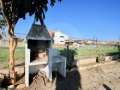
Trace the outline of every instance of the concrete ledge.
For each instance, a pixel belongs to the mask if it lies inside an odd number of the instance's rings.
[[[105,61],[111,61],[112,60],[112,56],[106,56],[105,59]]]
[[[81,66],[80,65],[79,70],[84,70],[94,68],[100,66],[112,64],[116,63],[118,61],[108,61],[110,62],[101,63],[97,64],[99,63],[96,63],[92,65],[85,66]]]
[[[93,58],[89,58],[81,59],[77,61],[76,62],[77,66],[90,64],[96,63],[96,58],[95,57]],[[105,62],[108,61],[116,60],[119,59],[119,55],[114,55],[112,56],[105,56]]]
[[[96,58],[89,58],[85,59],[81,59],[77,61],[77,65],[79,65],[77,66],[86,64],[95,63],[96,62]]]

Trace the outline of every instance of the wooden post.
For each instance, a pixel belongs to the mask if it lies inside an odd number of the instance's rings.
[[[25,47],[25,83],[27,88],[29,85],[29,70],[30,58],[30,49],[28,49],[27,44],[26,42]]]

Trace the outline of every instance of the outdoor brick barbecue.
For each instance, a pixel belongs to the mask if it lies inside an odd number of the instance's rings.
[[[30,51],[30,62],[31,64],[35,64],[35,62],[38,63],[42,62],[46,62],[47,64],[48,58],[48,49],[51,48],[51,42],[52,40],[46,28],[45,27],[45,26],[36,25],[34,24],[31,29],[26,38],[27,40],[27,47]]]
[[[40,71],[42,72],[43,70],[46,74],[46,75],[51,82],[52,78],[52,71],[54,70],[58,71],[64,76],[66,76],[66,58],[59,55],[59,53],[55,51],[52,47],[52,39],[49,34],[45,26],[41,26],[39,25],[33,24],[26,38],[25,55],[25,80],[26,86],[29,86],[29,74],[35,73]]]

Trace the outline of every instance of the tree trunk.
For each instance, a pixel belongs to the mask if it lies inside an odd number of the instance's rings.
[[[8,34],[9,32],[9,73],[11,80],[11,82],[14,86],[16,82],[16,78],[15,65],[15,58],[14,57],[15,51],[17,44],[17,38],[15,38],[14,33],[14,27],[11,25],[9,25]]]
[[[9,21],[6,15],[2,15],[4,16],[6,17],[4,17],[8,26],[9,42],[9,74],[11,79],[11,83],[15,86],[16,78],[15,65],[15,58],[14,57],[15,51],[17,44],[17,38],[15,38],[14,31],[14,24],[9,22]],[[3,1],[3,0],[2,1],[0,0],[1,6],[1,8],[2,6],[4,10]],[[3,12],[3,14],[4,14],[4,13]],[[12,16],[11,15],[11,17],[12,17]]]

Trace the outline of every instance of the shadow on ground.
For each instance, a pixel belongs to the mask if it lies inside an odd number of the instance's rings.
[[[113,90],[105,84],[103,84],[103,87],[107,90]]]
[[[81,79],[80,74],[77,69],[78,68],[75,68],[67,73],[67,77],[65,78],[62,77],[59,73],[55,73],[56,75],[56,89],[54,90],[80,90],[81,86]]]
[[[25,64],[25,62],[21,62],[21,63],[14,65],[17,66],[24,66]]]
[[[58,73],[56,73],[56,77],[53,78],[56,78],[56,89],[54,90],[80,90],[81,87],[82,89],[81,84],[81,76],[77,66],[75,63],[75,59],[74,58],[76,54],[77,54],[75,50],[71,49],[69,49],[69,46],[67,49],[61,50],[61,55],[65,56],[67,59],[67,73],[66,78],[64,78]]]
[[[12,85],[11,80],[9,76],[4,75],[4,78],[2,82],[1,81],[1,86],[0,87],[2,88],[6,88],[6,90],[7,90],[8,86],[11,85]],[[16,86],[20,84],[20,83],[24,83],[22,82],[24,81],[20,82],[23,77],[24,77],[24,73],[20,75],[15,75],[17,76],[16,79],[17,83],[16,81]]]

